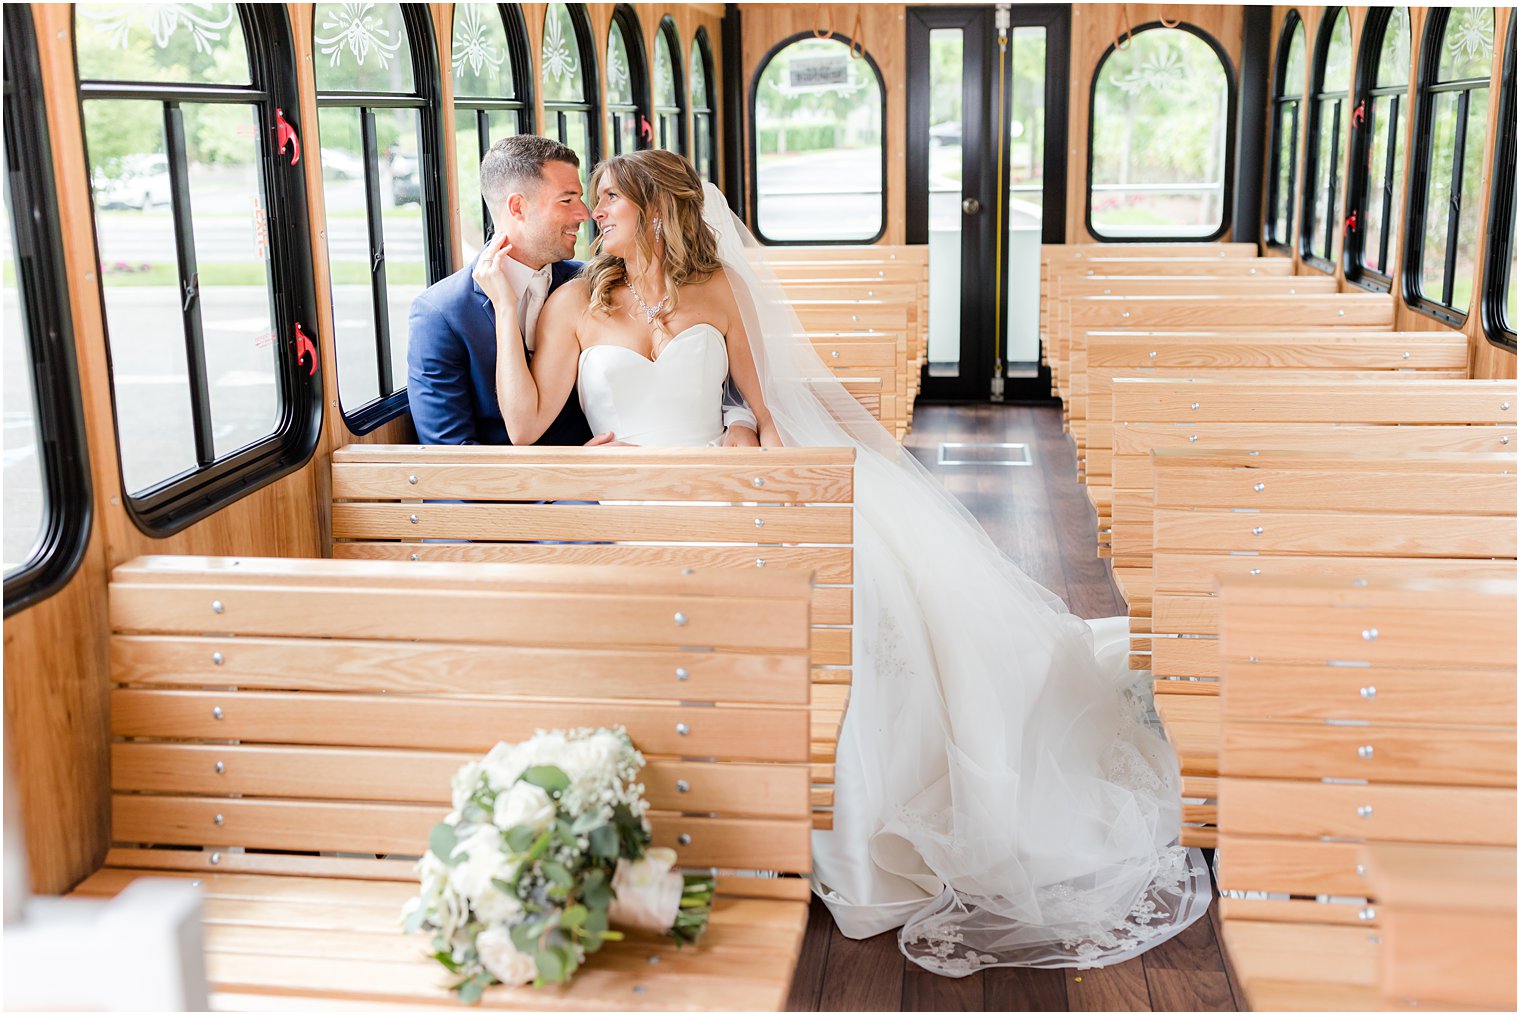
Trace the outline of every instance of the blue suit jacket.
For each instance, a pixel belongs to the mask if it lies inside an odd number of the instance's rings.
[[[413,300],[410,308],[407,388],[411,412],[420,444],[512,444],[501,414],[495,388],[497,345],[494,307],[473,278],[474,260],[469,265],[428,288]],[[536,443],[547,445],[581,445],[592,437],[574,388],[557,418]],[[582,267],[579,261],[563,261],[552,265],[549,293],[575,276]]]

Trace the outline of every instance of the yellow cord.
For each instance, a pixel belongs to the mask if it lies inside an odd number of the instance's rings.
[[[1003,217],[1006,194],[1004,183],[1005,160],[1004,155],[1005,133],[1003,127],[1005,115],[1005,80],[1008,50],[1008,30],[999,28],[998,116],[994,122],[998,136],[995,205],[995,234],[993,238],[995,255],[994,294],[995,317],[994,322],[995,360],[996,377],[1001,378],[1003,371],[1001,348],[1003,325],[1001,306],[1001,292],[1003,276],[1001,261],[1003,234]]]

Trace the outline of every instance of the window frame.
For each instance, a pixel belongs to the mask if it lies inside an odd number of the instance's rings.
[[[1402,279],[1404,301],[1411,309],[1459,329],[1464,326],[1474,307],[1464,312],[1424,295],[1420,278],[1424,252],[1424,220],[1432,177],[1430,136],[1436,91],[1464,93],[1459,102],[1452,175],[1458,189],[1465,164],[1466,137],[1469,117],[1461,114],[1463,109],[1470,109],[1471,92],[1479,87],[1477,78],[1467,78],[1452,82],[1437,82],[1442,49],[1452,8],[1427,8],[1427,19],[1420,39],[1408,186],[1405,204],[1405,238]],[[1453,285],[1456,254],[1456,237],[1460,202],[1455,202],[1448,218],[1446,260],[1442,284],[1444,289]],[[1481,81],[1484,90],[1492,86],[1492,73]],[[1481,304],[1482,292],[1474,290],[1473,305]],[[1497,124],[1489,123],[1487,129],[1497,129]],[[1498,8],[1490,8],[1496,15]]]
[[[376,109],[418,109],[420,121],[418,168],[428,285],[451,274],[451,226],[444,181],[445,165],[440,73],[437,45],[427,4],[399,3],[413,65],[413,94],[315,89],[317,109],[342,108],[358,110],[365,147],[367,214],[370,245],[371,289],[381,396],[353,409],[338,403],[343,420],[352,435],[361,436],[410,411],[404,377],[398,387],[393,376],[388,294],[377,162],[370,159],[375,143],[373,123]],[[343,366],[335,362],[335,381]],[[318,5],[311,5],[313,21]]]
[[[706,105],[699,108],[691,98],[690,91],[691,81],[687,81],[686,97],[691,118],[690,146],[687,150],[693,164],[697,164],[698,137],[706,139],[710,172],[707,181],[717,184],[719,164],[717,145],[715,92],[716,84],[714,77],[710,41],[705,27],[699,27],[693,35],[692,47],[696,50],[701,61],[704,80],[706,85]],[[687,57],[689,64],[690,54],[688,50]]]
[[[1304,122],[1303,107],[1307,97],[1305,84],[1301,81],[1298,86],[1304,90],[1290,94],[1285,89],[1289,57],[1295,31],[1302,29],[1308,35],[1302,17],[1296,9],[1289,8],[1278,38],[1273,74],[1273,89],[1270,101],[1271,122],[1269,144],[1267,201],[1263,235],[1266,246],[1289,254],[1293,252],[1292,236],[1299,216],[1299,196],[1301,192],[1299,176],[1299,155],[1304,133],[1299,129]],[[1295,103],[1292,114],[1291,138],[1292,162],[1288,170],[1288,189],[1285,221],[1288,235],[1280,238],[1275,231],[1279,208],[1282,146],[1281,142],[1282,108],[1289,100]]]
[[[629,3],[619,3],[614,9],[612,18],[608,21],[606,52],[610,55],[613,31],[621,32],[628,58],[629,85],[635,99],[632,104],[615,102],[609,93],[605,100],[605,111],[609,136],[608,157],[629,153],[619,151],[621,146],[620,115],[634,115],[634,151],[651,148],[654,126],[651,119],[651,81],[642,30],[637,13]],[[650,134],[647,139],[640,127],[640,122],[650,127]]]
[[[40,64],[30,3],[4,6],[4,64],[7,71],[4,94],[5,168],[10,175],[13,204],[33,212],[12,219],[17,241],[14,256],[17,292],[24,308],[31,373],[31,387],[37,425],[36,438],[46,500],[41,527],[30,558],[4,581],[4,614],[6,618],[52,595],[67,583],[83,561],[93,521],[93,498],[57,198]]]
[[[489,118],[492,113],[517,112],[517,135],[534,133],[535,75],[529,71],[532,67],[526,23],[520,3],[495,3],[495,7],[502,21],[506,37],[514,87],[517,97],[513,99],[489,99],[478,97],[454,98],[456,129],[461,113],[474,114],[478,146],[477,161],[482,161],[493,140],[489,131]],[[489,210],[483,197],[481,207],[484,237],[489,238],[495,233]],[[453,5],[452,16],[458,18],[458,5]],[[456,150],[456,161],[464,154]]]
[[[1484,335],[1488,342],[1512,354],[1517,352],[1517,322],[1504,320],[1507,287],[1514,267],[1514,250],[1517,186],[1516,74],[1517,42],[1516,15],[1512,12],[1504,46],[1497,123],[1488,210],[1487,249],[1484,256],[1483,281],[1480,297]]]
[[[1390,131],[1387,160],[1382,168],[1384,190],[1379,260],[1386,265],[1394,252],[1391,226],[1399,224],[1401,242],[1408,223],[1399,223],[1397,217],[1403,210],[1404,200],[1394,201],[1393,185],[1404,166],[1395,164],[1392,128],[1398,128],[1401,111],[1406,129],[1409,121],[1407,106],[1409,85],[1407,71],[1402,89],[1391,86],[1377,87],[1382,51],[1395,7],[1369,8],[1357,57],[1356,93],[1358,105],[1354,107],[1348,180],[1349,194],[1348,207],[1357,218],[1357,227],[1345,233],[1342,250],[1343,271],[1347,280],[1369,291],[1392,292],[1393,277],[1365,264],[1365,245],[1368,196],[1373,175],[1368,163],[1374,132],[1381,126],[1372,120],[1377,97],[1391,97],[1392,125]],[[1356,123],[1356,109],[1364,110],[1361,122]],[[1405,7],[1406,22],[1412,28],[1408,7]],[[1406,145],[1404,153],[1406,162],[1410,154]]]
[[[759,221],[758,162],[758,129],[756,110],[759,84],[765,71],[776,56],[794,43],[817,38],[813,31],[807,30],[792,35],[775,44],[760,60],[749,84],[747,102],[747,127],[750,156],[747,169],[747,179],[749,194],[749,217],[754,226],[753,234],[759,243],[768,246],[824,246],[871,245],[879,242],[887,231],[889,185],[887,152],[888,148],[887,90],[884,77],[870,52],[861,45],[861,58],[876,76],[878,87],[881,130],[881,227],[869,238],[791,240],[772,239],[764,234]],[[852,39],[836,31],[830,38],[848,48],[858,45]],[[713,82],[709,76],[709,89]]]
[[[1313,249],[1314,231],[1318,224],[1314,201],[1303,199],[1299,218],[1299,252],[1303,262],[1327,274],[1334,274],[1336,266],[1335,245],[1338,224],[1344,235],[1344,220],[1338,222],[1338,209],[1345,194],[1344,160],[1349,146],[1343,147],[1342,139],[1345,135],[1343,112],[1355,93],[1335,94],[1326,92],[1324,86],[1330,48],[1337,19],[1345,16],[1349,28],[1350,11],[1344,7],[1327,7],[1322,9],[1311,64],[1311,84],[1304,98],[1308,111],[1303,137],[1305,148],[1303,178],[1306,183],[1303,193],[1308,198],[1307,188],[1315,182],[1322,154],[1319,143],[1322,107],[1333,104],[1332,162],[1328,179],[1326,242],[1330,248],[1327,254]]]
[[[660,47],[662,40],[671,58],[672,86],[676,101],[676,106],[661,106],[654,92],[654,74],[650,75],[651,108],[653,113],[651,146],[662,148],[684,155],[688,155],[688,134],[686,110],[690,102],[686,89],[684,67],[681,57],[685,55],[680,44],[679,32],[673,18],[667,13],[661,20],[656,31],[655,46]],[[672,117],[677,129],[673,147],[662,144],[664,127],[667,117]]]
[[[1089,235],[1102,242],[1143,243],[1216,242],[1232,229],[1235,146],[1234,142],[1239,104],[1239,86],[1235,69],[1227,52],[1210,33],[1188,22],[1180,21],[1173,26],[1154,21],[1140,25],[1125,33],[1129,41],[1148,31],[1158,30],[1184,31],[1200,39],[1210,47],[1223,70],[1226,83],[1226,117],[1220,226],[1208,235],[1174,235],[1110,236],[1098,231],[1092,220],[1095,115],[1096,88],[1107,60],[1117,51],[1116,40],[1107,47],[1097,63],[1089,83],[1087,112],[1088,116],[1084,223]]]
[[[602,117],[600,83],[600,61],[594,49],[592,26],[584,3],[564,3],[574,33],[583,85],[583,99],[579,102],[542,99],[545,134],[569,146],[565,113],[584,113],[587,119],[587,146],[591,151],[577,154],[584,156],[580,170],[583,181],[589,181],[591,168],[602,158]],[[541,24],[539,51],[534,65],[542,74],[543,28]],[[545,24],[554,3],[546,3],[543,10]],[[548,133],[549,123],[554,123],[554,133]]]
[[[323,418],[321,363],[301,366],[294,328],[308,324],[310,337],[318,334],[304,169],[295,168],[275,147],[276,110],[287,110],[286,121],[302,135],[293,33],[283,6],[241,3],[234,5],[247,45],[250,83],[246,86],[79,80],[76,99],[87,169],[89,140],[85,126],[85,102],[104,99],[155,101],[165,107],[165,146],[171,180],[185,183],[172,192],[182,296],[194,296],[194,313],[184,310],[187,358],[198,459],[208,459],[193,470],[169,477],[137,495],[128,491],[120,453],[120,421],[116,411],[114,381],[111,394],[122,502],[133,523],[149,537],[169,536],[302,467],[315,452]],[[257,105],[265,125],[259,134],[261,178],[268,201],[270,254],[268,283],[278,347],[276,379],[281,399],[280,418],[273,433],[224,457],[216,459],[210,431],[210,406],[198,292],[186,290],[185,272],[195,273],[192,223],[183,213],[187,207],[188,165],[185,151],[168,130],[170,106],[186,103]],[[109,352],[110,326],[105,304],[105,285],[98,285],[103,332]],[[100,260],[97,212],[92,195],[90,211],[95,258]],[[70,14],[77,24],[77,6]]]

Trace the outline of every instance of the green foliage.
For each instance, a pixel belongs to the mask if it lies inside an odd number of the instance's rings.
[[[756,122],[761,141],[761,154],[822,150],[881,144],[881,88],[878,78],[864,59],[852,59],[844,44],[831,40],[803,39],[781,50],[763,69],[756,92]],[[844,63],[848,79],[844,84],[831,87],[792,88],[791,67],[798,58],[810,60],[836,59]]]

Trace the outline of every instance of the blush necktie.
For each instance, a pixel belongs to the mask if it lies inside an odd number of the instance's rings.
[[[533,274],[519,300],[519,321],[526,348],[531,353],[535,348],[535,328],[539,315],[546,300],[550,280],[551,266],[546,266]]]

